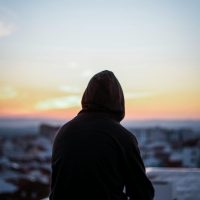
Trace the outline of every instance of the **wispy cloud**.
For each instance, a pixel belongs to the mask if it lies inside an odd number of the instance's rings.
[[[62,86],[61,85],[59,89],[64,92],[69,93],[79,94],[81,92],[79,88],[71,86],[63,85]]]
[[[81,76],[85,78],[92,77],[93,74],[94,76],[94,72],[92,70],[88,69],[84,71],[81,73]]]
[[[75,107],[80,105],[80,96],[76,95],[71,96],[57,98],[54,98],[42,101],[37,103],[35,107],[36,109],[41,110],[42,110],[59,109]]]
[[[15,90],[16,89],[10,86],[0,86],[0,100],[10,99],[16,97],[17,95],[17,91]]]
[[[10,35],[14,32],[16,31],[16,26],[13,24],[6,23],[2,21],[0,21],[0,38],[6,37]]]
[[[137,92],[133,93],[125,93],[125,95],[124,95],[126,99],[137,99],[146,98],[152,96],[153,94],[149,92]]]

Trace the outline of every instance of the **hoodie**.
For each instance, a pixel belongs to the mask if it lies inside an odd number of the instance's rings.
[[[117,79],[113,73],[107,70],[99,73],[92,77],[82,97],[82,109],[76,117],[61,127],[56,136],[54,142],[52,156],[52,168],[51,187],[50,200],[80,200],[80,199],[95,200],[152,200],[154,195],[154,190],[152,185],[145,172],[145,168],[142,160],[140,154],[137,141],[134,135],[124,128],[120,123],[125,114],[124,99],[123,91]]]
[[[125,112],[124,97],[122,89],[120,84],[115,76],[111,71],[105,70],[93,76],[88,85],[83,95],[81,103],[82,103],[82,111],[97,112],[104,112],[108,114],[118,121],[120,121],[124,118]]]

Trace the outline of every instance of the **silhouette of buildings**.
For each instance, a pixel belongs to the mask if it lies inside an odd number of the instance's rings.
[[[170,129],[156,127],[152,128],[132,128],[129,130],[136,135],[144,162],[147,168],[147,173],[153,182],[157,192],[156,200],[165,200],[160,198],[159,195],[163,195],[163,197],[169,197],[169,199],[192,200],[200,199],[198,189],[200,186],[200,170],[187,168],[181,169],[181,167],[200,167],[200,133],[189,129]],[[58,126],[54,126],[42,124],[39,129],[38,134],[26,134],[18,136],[14,136],[10,137],[6,136],[0,136],[0,199],[20,199],[24,200],[41,199],[48,196],[50,183],[52,142],[55,135],[59,128]]]

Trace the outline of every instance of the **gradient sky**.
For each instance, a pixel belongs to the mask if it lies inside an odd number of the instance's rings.
[[[92,75],[104,69],[112,70],[120,81],[125,93],[126,103],[126,119],[153,119],[157,118],[184,119],[200,119],[200,7],[200,0],[194,0],[149,0],[136,1],[132,0],[107,0],[68,0],[64,1],[36,0],[32,1],[22,0],[0,0],[0,116],[38,116],[71,118],[80,108],[80,100],[83,92]]]

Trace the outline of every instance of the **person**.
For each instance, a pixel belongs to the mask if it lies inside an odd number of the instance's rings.
[[[139,152],[137,140],[134,135],[124,128],[120,123],[125,114],[124,96],[120,84],[115,76],[111,71],[105,70],[93,76],[89,82],[82,98],[82,109],[76,117],[61,127],[56,136],[54,141],[52,157],[52,170],[50,200],[140,200],[152,200],[154,196],[154,189],[145,172],[145,168]]]

